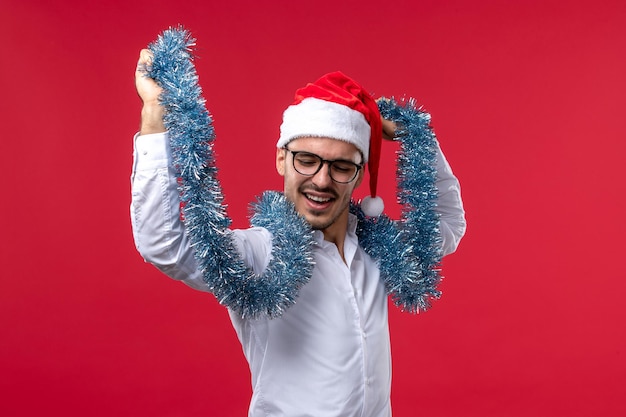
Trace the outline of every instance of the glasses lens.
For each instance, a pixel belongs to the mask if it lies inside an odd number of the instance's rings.
[[[331,164],[330,171],[331,178],[337,182],[346,183],[352,181],[356,175],[358,167],[354,164],[350,162],[346,161],[336,161]]]
[[[307,175],[314,175],[318,171],[321,164],[322,164],[322,160],[319,156],[312,154],[301,152],[297,152],[299,153],[294,154],[293,163],[294,161],[294,167],[300,174]]]

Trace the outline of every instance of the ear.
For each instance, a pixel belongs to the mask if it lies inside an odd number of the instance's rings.
[[[276,168],[279,175],[284,176],[285,174],[286,152],[284,149],[278,148],[277,148],[276,153]]]
[[[354,185],[354,189],[358,188],[362,182],[365,174],[365,167],[361,169],[360,169],[356,179],[355,178]]]

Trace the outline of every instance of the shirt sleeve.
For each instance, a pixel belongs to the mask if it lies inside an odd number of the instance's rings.
[[[180,215],[180,202],[178,194],[176,175],[171,165],[171,154],[167,132],[159,134],[135,135],[134,142],[133,167],[131,177],[131,203],[130,210],[134,241],[137,249],[143,258],[171,278],[180,281],[197,290],[210,291],[204,281]],[[245,230],[235,230],[230,233],[237,249],[245,264],[258,274],[264,270],[269,262],[271,247],[271,235],[266,229],[252,228]]]
[[[180,218],[180,205],[175,176],[169,161],[171,160],[167,133],[134,136],[133,170],[131,176],[131,221],[136,248],[145,260],[173,279],[181,281],[198,290],[209,291],[203,280]]]
[[[436,166],[437,172],[436,186],[438,190],[437,206],[436,209],[440,216],[440,228],[442,239],[442,245],[443,255],[447,255],[454,252],[457,248],[461,239],[464,235],[466,230],[466,224],[465,213],[461,197],[460,186],[458,179],[455,176],[438,143]]]

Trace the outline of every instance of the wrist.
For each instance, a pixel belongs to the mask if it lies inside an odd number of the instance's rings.
[[[156,133],[161,133],[166,131],[163,120],[164,110],[157,102],[149,103],[144,102],[141,113],[141,119],[140,134],[142,135]]]

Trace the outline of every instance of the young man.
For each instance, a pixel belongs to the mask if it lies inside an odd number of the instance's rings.
[[[278,317],[244,317],[229,307],[230,318],[240,340],[252,374],[253,393],[249,416],[390,416],[391,362],[386,291],[377,261],[365,252],[357,236],[358,219],[349,211],[352,192],[363,181],[363,167],[371,160],[370,143],[382,136],[393,138],[395,126],[387,121],[382,121],[375,102],[359,85],[341,73],[332,73],[298,91],[296,102],[285,111],[276,153],[276,169],[284,179],[284,196],[315,231],[312,252],[315,266],[307,283],[300,288],[295,302]],[[153,80],[146,77],[143,68],[150,63],[151,53],[145,49],[140,55],[136,79],[137,90],[143,102],[141,129],[135,140],[131,214],[136,245],[143,257],[166,274],[198,290],[209,291],[180,218],[176,175],[172,167],[172,156],[158,98],[161,90]],[[443,254],[453,253],[466,229],[458,182],[441,153],[437,148],[437,207]],[[265,227],[228,232],[242,260],[257,274],[261,274],[278,255],[273,253],[274,235]]]

